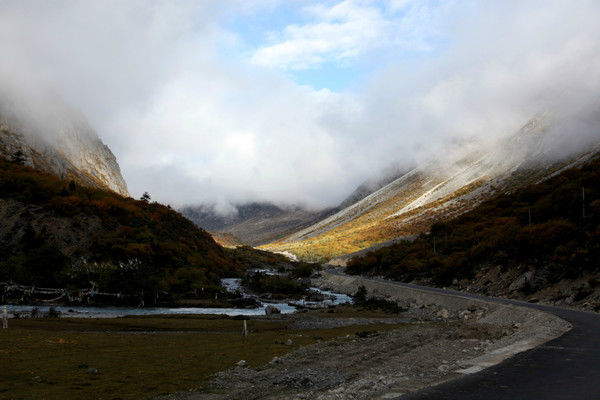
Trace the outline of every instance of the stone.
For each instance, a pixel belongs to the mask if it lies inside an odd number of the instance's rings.
[[[286,341],[286,345],[291,346],[293,343],[291,339],[289,339]]]
[[[512,292],[519,291],[525,289],[532,281],[534,275],[534,271],[528,271],[523,274],[513,281],[509,287],[509,291]]]
[[[272,305],[267,305],[265,309],[265,315],[268,316],[275,314],[281,314],[281,311],[276,307]]]
[[[449,311],[448,310],[444,308],[437,312],[437,316],[444,319],[448,319],[450,315]]]
[[[246,361],[244,360],[240,360],[239,362],[238,360],[237,366],[242,367],[246,365]]]
[[[449,369],[450,367],[448,365],[444,364],[442,365],[441,365],[437,368],[439,372],[446,373]]]

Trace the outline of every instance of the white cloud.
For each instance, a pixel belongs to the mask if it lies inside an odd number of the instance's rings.
[[[545,109],[570,117],[562,122],[569,146],[597,133],[592,115],[597,115],[600,90],[600,5],[594,1],[572,2],[531,0],[515,2],[445,2],[436,6],[421,2],[374,7],[371,2],[343,1],[304,9],[309,22],[285,27],[277,40],[262,47],[264,64],[285,68],[314,67],[330,59],[341,63],[367,59],[382,69],[355,93],[338,93],[299,86],[276,70],[244,61],[238,33],[225,29],[232,15],[257,15],[277,8],[277,1],[254,2],[186,1],[142,1],[60,2],[0,2],[0,82],[17,79],[52,86],[70,103],[82,109],[117,156],[133,196],[148,190],[155,199],[177,205],[188,203],[215,203],[225,211],[231,202],[262,201],[316,206],[334,205],[364,179],[393,163],[408,164],[434,154],[452,139],[497,137],[511,133],[535,113]],[[392,52],[407,48],[427,48],[432,40],[443,39],[435,52],[381,66],[373,51]]]
[[[312,20],[304,24],[294,24],[287,26],[281,34],[273,34],[274,41],[257,49],[251,57],[253,63],[269,67],[296,70],[315,68],[327,62],[351,62],[367,52],[392,46],[399,46],[407,48],[425,50],[425,45],[415,33],[422,30],[418,25],[416,19],[424,7],[420,7],[400,15],[396,11],[406,10],[409,1],[393,1],[385,7],[377,2],[360,0],[345,0],[332,4],[310,4],[305,7],[304,11]]]

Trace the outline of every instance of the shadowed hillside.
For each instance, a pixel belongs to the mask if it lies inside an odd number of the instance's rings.
[[[139,295],[144,297],[147,303],[154,303],[160,297],[182,294],[194,290],[210,293],[219,290],[219,277],[239,274],[242,268],[231,260],[209,235],[177,212],[160,204],[125,198],[112,192],[81,186],[72,181],[59,179],[15,162],[10,162],[0,157],[0,281],[13,281],[20,284],[50,287],[94,287],[100,291]]]

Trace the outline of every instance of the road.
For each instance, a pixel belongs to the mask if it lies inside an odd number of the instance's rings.
[[[562,336],[533,349],[521,353],[481,372],[452,380],[436,386],[401,396],[398,400],[442,400],[469,400],[473,399],[490,400],[502,399],[521,400],[561,400],[566,399],[589,400],[600,400],[600,314],[573,310],[538,304],[532,304],[515,300],[482,296],[445,289],[427,287],[373,278],[371,279],[393,284],[399,287],[410,287],[432,292],[474,298],[497,303],[509,304],[537,309],[551,313],[570,322],[573,328]],[[341,270],[334,270],[333,274],[342,275]]]

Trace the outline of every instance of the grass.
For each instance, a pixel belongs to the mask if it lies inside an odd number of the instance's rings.
[[[109,319],[34,319],[10,320],[9,329],[0,331],[0,399],[24,398],[51,399],[135,399],[152,397],[160,394],[199,388],[216,372],[227,369],[243,359],[251,368],[266,364],[275,356],[281,356],[300,346],[363,332],[366,326],[355,326],[331,329],[297,330],[288,329],[288,321],[248,320],[249,336],[245,341],[241,336],[242,320],[215,316],[152,316]],[[333,313],[322,312],[314,314],[322,317],[337,317],[364,314],[345,307]],[[368,330],[396,330],[401,325],[370,324]],[[98,374],[88,373],[90,368],[98,369]],[[289,338],[294,343],[290,346],[285,344]]]

